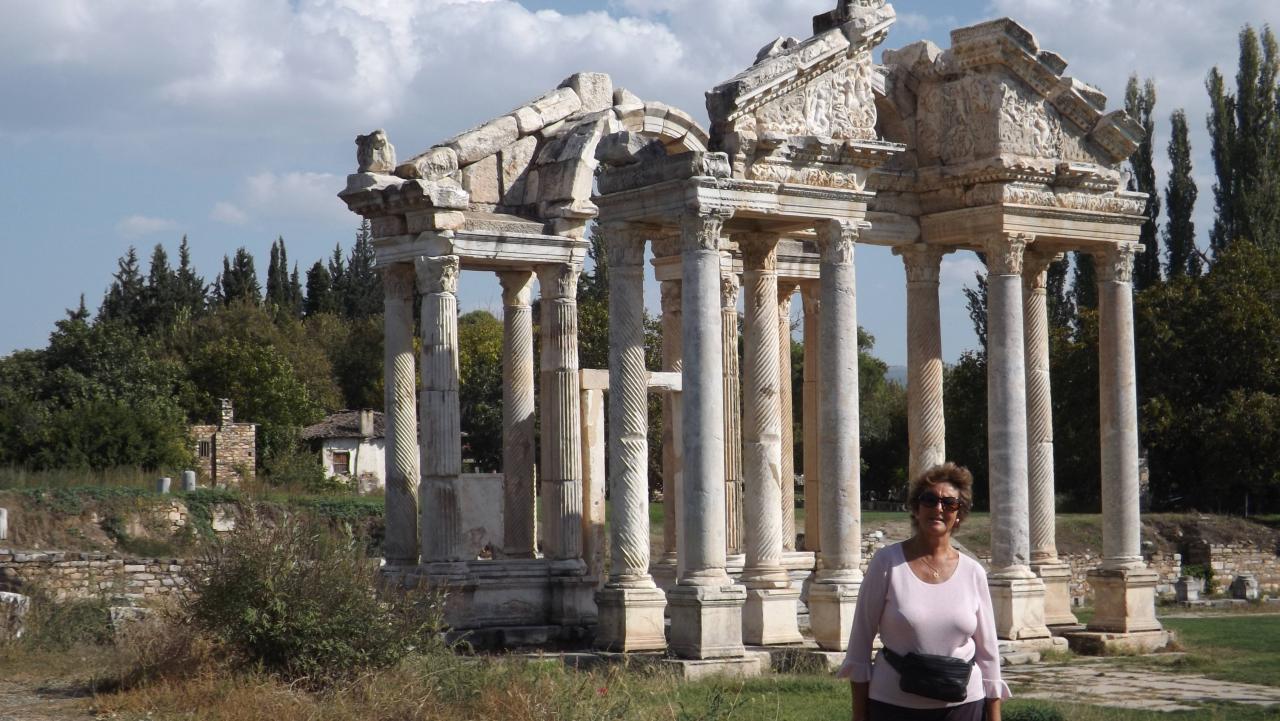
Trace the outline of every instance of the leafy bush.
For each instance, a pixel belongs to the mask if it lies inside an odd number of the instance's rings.
[[[1066,721],[1065,715],[1053,707],[1037,704],[1022,706],[1003,710],[1002,717],[1006,721]]]
[[[196,626],[222,642],[238,662],[314,686],[323,686],[368,669],[392,665],[416,649],[432,644],[440,623],[437,604],[422,594],[393,594],[380,598],[375,589],[378,583],[376,562],[367,558],[358,542],[288,518],[269,525],[249,513],[226,540],[213,541],[204,553],[202,570],[191,579],[193,592],[188,609]]]
[[[21,641],[29,648],[53,651],[65,651],[77,646],[92,645],[106,645],[112,642],[113,634],[110,618],[109,602],[103,597],[81,600],[56,601],[51,594],[40,588],[27,588],[22,592],[31,598],[31,606],[25,620],[25,631]]]

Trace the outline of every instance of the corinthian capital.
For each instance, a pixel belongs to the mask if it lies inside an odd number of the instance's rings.
[[[986,264],[990,275],[1021,275],[1024,263],[1024,255],[1028,245],[1033,239],[1030,235],[1011,233],[995,234],[986,240],[985,247]]]
[[[776,273],[778,236],[773,234],[750,233],[735,236],[742,254],[744,271],[762,271],[768,273]]]
[[[533,273],[529,271],[507,271],[497,273],[502,290],[504,306],[509,307],[527,307],[531,305],[532,297],[532,291]]]
[[[939,280],[941,259],[950,250],[935,246],[931,246],[921,243],[897,247],[892,251],[903,259],[908,283],[937,284]]]
[[[1105,247],[1104,249],[1091,252],[1094,256],[1098,282],[1113,282],[1132,283],[1134,262],[1137,255],[1145,251],[1145,246],[1138,243],[1121,243]]]
[[[682,246],[684,250],[706,250],[719,251],[721,233],[725,222],[732,217],[732,211],[726,210],[705,211],[691,212],[681,216]]]
[[[1061,260],[1065,257],[1063,253],[1053,253],[1028,250],[1024,255],[1023,281],[1026,289],[1036,291],[1041,291],[1047,289],[1047,271],[1052,264]]]
[[[645,233],[639,228],[626,224],[607,224],[603,229],[607,257],[610,268],[638,268],[642,266],[645,246]]]
[[[819,222],[816,226],[817,242],[823,261],[839,264],[849,264],[854,262],[855,247],[860,231],[859,225],[853,221],[834,219]]]
[[[563,263],[559,264],[543,265],[538,268],[538,273],[542,298],[551,300],[562,299],[576,300],[578,279],[582,267],[576,263]]]
[[[740,288],[740,281],[738,276],[731,271],[721,275],[721,309],[736,309]]]
[[[408,263],[393,263],[383,267],[382,274],[384,296],[387,300],[394,301],[412,300],[415,289],[415,270],[413,265]]]
[[[460,258],[454,255],[430,257],[419,257],[416,263],[417,278],[419,291],[424,294],[456,294],[458,290],[458,279],[460,271]]]

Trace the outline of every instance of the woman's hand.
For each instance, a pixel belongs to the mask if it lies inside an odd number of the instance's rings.
[[[868,721],[869,682],[851,682],[852,692],[852,721]]]
[[[988,698],[986,701],[986,721],[1001,721],[1001,699],[995,698],[996,699]]]

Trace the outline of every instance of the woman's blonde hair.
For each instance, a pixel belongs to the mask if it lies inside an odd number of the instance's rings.
[[[909,487],[906,506],[912,517],[913,527],[915,523],[914,513],[918,506],[920,496],[926,491],[937,485],[945,483],[952,485],[958,491],[961,502],[957,515],[957,521],[963,521],[967,516],[972,506],[973,496],[972,492],[973,478],[969,470],[952,462],[946,462],[929,469],[912,481]]]

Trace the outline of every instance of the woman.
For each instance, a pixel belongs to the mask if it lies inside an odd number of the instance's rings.
[[[909,540],[882,549],[872,558],[861,588],[846,658],[837,675],[852,680],[853,721],[1001,721],[1000,702],[1011,694],[1001,678],[997,638],[985,571],[977,562],[951,548],[951,537],[967,515],[972,503],[972,477],[969,471],[950,462],[930,469],[911,483],[907,503],[915,533]],[[871,662],[872,643],[878,633],[885,649]],[[951,687],[940,690],[949,675],[953,680]]]

